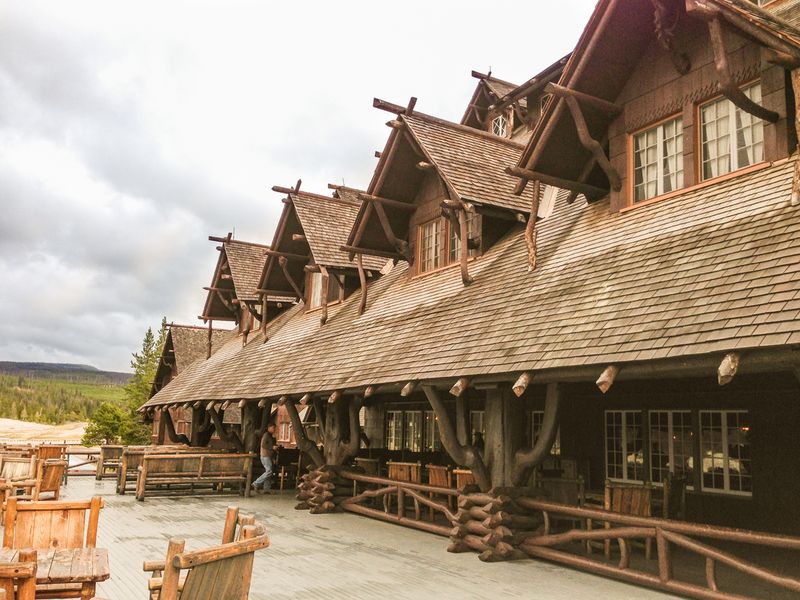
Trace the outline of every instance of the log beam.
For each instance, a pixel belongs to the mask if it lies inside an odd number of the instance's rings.
[[[286,257],[282,256],[277,259],[285,277],[295,292],[298,300],[303,299],[303,294],[298,285],[291,274],[288,269],[288,261]]]
[[[314,442],[307,437],[305,427],[300,418],[296,406],[290,401],[285,403],[293,428],[298,448],[309,456],[316,467],[322,466],[325,462],[321,452]]]
[[[410,254],[408,242],[400,239],[395,235],[388,217],[385,211],[383,203],[375,203],[375,210],[384,233],[388,241],[397,251],[397,252],[408,260]]]
[[[311,259],[311,255],[305,255],[293,253],[272,250],[270,249],[265,249],[264,254],[269,256],[291,260],[302,261],[306,262]]]
[[[356,254],[356,264],[359,278],[360,288],[360,298],[358,308],[358,314],[363,316],[367,302],[367,287],[366,276],[363,265],[363,259],[362,254]]]
[[[596,384],[600,391],[604,394],[611,388],[621,367],[612,364],[606,367],[597,380]]]
[[[580,142],[592,155],[595,159],[597,163],[606,175],[613,190],[618,192],[621,188],[621,177],[611,163],[599,141],[592,137],[580,106],[577,99],[573,96],[568,95],[563,98],[572,116]]]
[[[525,230],[525,240],[528,256],[528,272],[532,272],[536,266],[536,251],[537,247],[536,240],[536,224],[539,207],[541,187],[540,180],[535,180],[533,186],[530,215]]]
[[[325,325],[328,319],[328,300],[330,281],[330,276],[325,266],[319,265],[318,267],[322,275],[322,291],[320,324]]]
[[[547,174],[518,167],[507,167],[504,171],[508,174],[522,179],[526,181],[538,180],[542,183],[577,192],[582,194],[591,200],[596,200],[608,195],[608,190],[588,184],[548,175]]]
[[[411,395],[416,389],[418,382],[413,380],[406,383],[402,388],[400,393],[401,397],[407,397]]]
[[[405,257],[400,253],[367,248],[347,245],[340,246],[340,250],[353,254],[363,254],[397,260],[405,260]]]
[[[545,85],[545,92],[563,98],[571,97],[583,104],[592,107],[609,116],[617,116],[623,111],[622,106],[612,102],[575,90],[567,88],[552,82]]]
[[[417,210],[417,206],[413,204],[391,199],[385,198],[362,192],[358,194],[358,198],[363,201],[373,204],[379,204],[407,212],[412,213]]]
[[[458,398],[463,395],[463,394],[469,386],[471,380],[467,377],[461,377],[454,384],[449,391],[450,394]]]
[[[463,285],[468,286],[474,281],[468,270],[469,249],[468,236],[468,226],[466,210],[462,209],[458,214],[458,219],[460,235],[460,270]]]
[[[512,481],[514,486],[520,486],[524,484],[524,479],[531,468],[540,464],[549,455],[558,433],[559,421],[559,411],[561,396],[560,383],[549,383],[547,387],[544,413],[541,433],[533,447],[527,450],[518,450],[515,455]]]
[[[526,371],[521,374],[515,382],[512,387],[512,391],[517,397],[521,397],[525,392],[533,377],[532,373]]]
[[[717,370],[718,385],[722,386],[726,385],[732,381],[738,370],[740,362],[740,354],[737,352],[730,352],[724,356]]]

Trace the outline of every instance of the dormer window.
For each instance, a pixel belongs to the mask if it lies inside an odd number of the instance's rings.
[[[308,274],[307,287],[308,309],[311,310],[321,307],[324,291],[323,278],[322,274],[318,272]],[[342,286],[337,276],[330,273],[328,287],[327,304],[331,304],[342,300]]]
[[[719,98],[700,107],[702,159],[702,176],[704,180],[719,176],[763,161],[763,121],[737,107],[728,98]],[[761,87],[758,83],[743,90],[744,94],[756,103],[761,104]]]
[[[684,184],[683,177],[683,126],[681,117],[676,117],[633,135],[634,202],[641,201],[682,188]]]
[[[508,118],[504,115],[499,115],[492,120],[491,125],[492,129],[492,133],[500,137],[507,137],[509,125]]]
[[[461,241],[449,220],[444,217],[440,217],[419,225],[418,234],[419,245],[418,256],[418,273],[426,273],[460,261],[460,255]],[[480,236],[481,222],[481,217],[473,212],[467,212],[468,238],[476,238]],[[475,256],[479,253],[479,249],[470,249],[469,256]]]

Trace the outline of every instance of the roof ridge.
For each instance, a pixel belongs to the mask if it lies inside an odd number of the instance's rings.
[[[252,246],[265,248],[269,249],[271,247],[267,244],[264,244],[253,242],[246,241],[242,240],[233,239],[222,242],[224,247],[224,245],[237,243],[239,244]]]
[[[331,196],[327,196],[320,194],[301,190],[298,192],[293,192],[289,194],[289,196],[296,195],[302,196],[304,195],[312,197],[315,199],[341,203],[345,204],[349,206],[360,206],[359,202],[352,201],[337,197]],[[355,188],[350,188],[357,192],[362,190],[355,190]]]
[[[209,327],[205,326],[191,325],[172,323],[167,323],[166,326],[169,329],[175,328],[194,329],[198,330],[207,331]],[[213,328],[212,326],[212,331],[228,331],[227,329]]]
[[[500,137],[488,132],[426,114],[415,111],[410,115],[399,114],[398,117],[408,118],[409,117],[415,117],[438,124],[483,138],[502,143],[520,150],[524,150],[526,146],[511,139]]]
[[[514,87],[518,87],[518,84],[492,76],[491,73],[485,74],[472,70],[472,76],[482,81],[488,80],[508,85]]]

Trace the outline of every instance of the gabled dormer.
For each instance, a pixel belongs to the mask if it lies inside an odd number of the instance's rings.
[[[788,156],[797,143],[794,125],[796,101],[791,88],[790,72],[800,66],[800,31],[748,0],[600,0],[558,84],[549,84],[545,89],[553,95],[513,173],[522,179],[516,190],[520,194],[528,180],[537,180],[571,190],[573,199],[581,192],[590,202],[609,196],[611,211],[622,211],[678,194],[690,188],[708,186],[764,166]]]
[[[548,83],[558,80],[568,57],[564,57],[521,85],[516,85],[493,77],[491,73],[485,74],[472,70],[472,76],[478,79],[478,83],[461,120],[461,124],[523,143],[529,138],[532,128],[541,114],[541,108],[549,96],[543,89]]]
[[[406,108],[376,99],[374,106],[396,113],[397,119],[388,123],[392,129],[367,193],[360,196],[362,203],[356,223],[349,237],[346,249],[354,255],[363,254],[408,261],[412,267],[409,272],[415,277],[460,264],[463,283],[470,284],[469,263],[491,246],[512,227],[527,222],[532,202],[514,195],[515,180],[504,173],[504,162],[519,156],[523,145],[477,129],[414,112],[413,101]]]
[[[271,295],[289,295],[304,302],[306,311],[319,311],[321,323],[326,323],[328,316],[328,307],[339,302],[361,286],[362,281],[377,275],[387,261],[378,257],[367,257],[358,265],[351,261],[347,252],[341,249],[355,220],[360,204],[357,198],[360,191],[342,186],[330,186],[334,192],[328,196],[301,191],[299,181],[295,188],[273,187],[274,191],[285,194],[283,211],[280,217],[271,249],[266,251],[267,258],[258,285],[259,293]]]
[[[210,236],[209,240],[222,243],[217,248],[219,256],[210,287],[205,288],[208,294],[201,318],[205,321],[234,321],[246,342],[248,334],[260,327],[265,302],[258,290],[258,282],[266,261],[268,246],[232,239],[230,232],[225,238]],[[279,311],[293,305],[291,295],[278,295],[266,297],[266,306]]]

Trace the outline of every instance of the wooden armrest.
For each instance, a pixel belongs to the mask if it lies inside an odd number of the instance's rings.
[[[143,571],[148,572],[159,571],[163,571],[165,568],[165,561],[161,560],[162,561],[145,561],[143,564]]]
[[[161,590],[163,581],[163,577],[155,577],[148,580],[148,590],[151,591]],[[186,577],[184,576],[179,578],[178,590],[181,591],[184,586]]]

